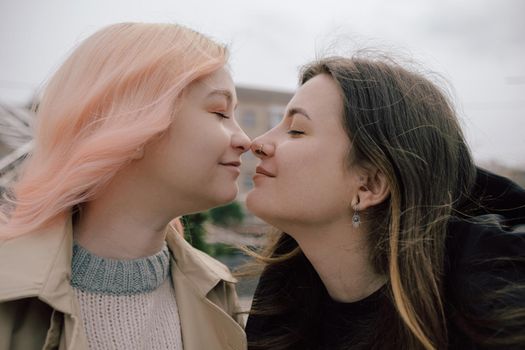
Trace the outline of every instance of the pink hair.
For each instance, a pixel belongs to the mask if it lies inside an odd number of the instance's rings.
[[[172,122],[173,111],[184,88],[193,81],[224,66],[227,60],[226,48],[212,41],[201,34],[184,27],[172,24],[121,23],[107,27],[90,36],[76,49],[55,74],[46,87],[37,114],[33,152],[24,163],[19,180],[11,186],[7,202],[2,205],[2,220],[0,238],[10,238],[34,231],[66,218],[73,207],[94,198],[97,194],[136,154],[136,150],[166,130]]]

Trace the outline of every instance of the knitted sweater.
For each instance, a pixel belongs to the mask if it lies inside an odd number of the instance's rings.
[[[182,350],[181,326],[171,278],[169,279],[170,257],[167,245],[157,254],[144,258],[129,260],[117,260],[98,257],[75,243],[73,250],[71,283],[79,303],[82,318],[90,349],[104,350],[109,349],[171,349]]]

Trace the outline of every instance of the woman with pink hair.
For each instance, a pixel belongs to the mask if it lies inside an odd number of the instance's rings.
[[[235,86],[226,67],[228,50],[203,35],[184,27],[172,24],[123,23],[104,28],[85,40],[57,71],[45,89],[37,114],[33,150],[23,165],[19,178],[8,191],[2,206],[0,233],[0,349],[236,349],[245,349],[246,343],[237,307],[234,279],[226,267],[190,246],[177,231],[174,218],[230,202],[236,197],[241,154],[249,149],[250,141],[234,119],[236,100]]]

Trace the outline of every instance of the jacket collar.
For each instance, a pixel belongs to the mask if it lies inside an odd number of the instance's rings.
[[[72,314],[74,309],[74,296],[70,284],[73,237],[72,232],[72,219],[68,218],[46,229],[4,241],[0,241],[0,266],[9,267],[0,269],[0,302],[10,300],[28,297],[37,297],[61,312]],[[168,225],[166,235],[166,239],[178,267],[191,283],[196,291],[204,297],[222,280],[229,282],[236,282],[226,266],[193,247],[172,226]]]
[[[181,233],[177,232],[175,228],[170,224],[167,228],[166,239],[168,246],[172,252],[175,261],[178,267],[181,271],[192,284],[197,292],[204,297],[222,280],[228,282],[236,283],[237,281],[231,274],[228,268],[221,263],[193,247],[184,239]]]

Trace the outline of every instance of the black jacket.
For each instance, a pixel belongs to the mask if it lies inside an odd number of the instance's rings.
[[[525,333],[525,319],[503,324],[495,316],[498,311],[509,307],[525,309],[525,190],[508,179],[478,168],[476,182],[469,197],[464,199],[456,215],[449,220],[446,244],[444,283],[444,295],[445,309],[448,325],[450,349],[470,350],[475,349],[525,349],[525,343],[517,346],[502,345],[486,346],[478,345],[481,339],[488,340],[492,337],[502,337]],[[310,311],[322,303],[311,299],[298,302],[308,305],[305,309],[274,316],[256,315],[249,315],[246,331],[249,343],[270,336],[276,336],[294,329],[297,323],[315,323],[318,314]],[[254,297],[254,303],[280,288],[274,285],[277,274],[283,283],[298,284],[296,289],[307,288],[309,284],[320,283],[320,279],[304,256],[302,263],[292,266],[282,265],[277,269],[266,269],[262,275]],[[307,348],[316,341],[318,325],[297,335],[301,349]],[[295,281],[294,270],[303,265],[311,270],[310,281]],[[297,298],[301,298],[300,291],[290,296],[296,305]],[[322,300],[322,291],[316,295]],[[395,348],[403,348],[402,344],[397,344]],[[283,250],[290,242],[284,242]],[[510,286],[511,290],[501,291]],[[521,289],[511,287],[520,285]]]
[[[497,319],[497,312],[511,308],[515,310],[521,308],[521,314],[525,313],[525,190],[507,179],[479,168],[471,198],[464,205],[461,211],[469,214],[452,218],[449,222],[445,268],[445,299],[449,324],[450,349],[525,349],[525,342],[518,347],[507,345],[479,346],[471,339],[484,339],[489,341],[493,338],[503,338],[525,333],[525,315],[518,321],[503,323]]]

